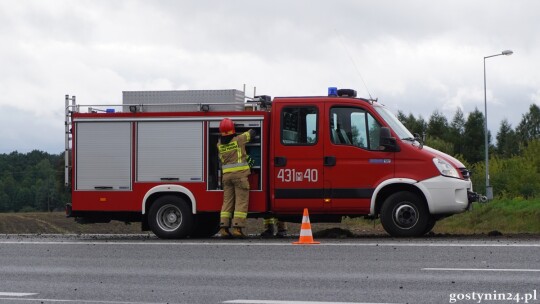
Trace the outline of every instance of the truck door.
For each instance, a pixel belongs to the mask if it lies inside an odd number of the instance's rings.
[[[280,103],[275,105],[274,114],[280,116],[273,122],[275,133],[272,139],[273,157],[271,162],[273,185],[272,192],[274,207],[276,211],[302,212],[302,208],[308,208],[312,211],[319,211],[323,209],[323,196],[324,192],[322,160],[323,156],[323,146],[321,122],[321,109],[316,105],[285,105]]]
[[[394,176],[394,153],[379,150],[379,140],[381,124],[367,110],[357,106],[337,106],[332,103],[327,103],[325,107],[328,118],[326,127],[330,131],[325,139],[324,158],[324,171],[326,208],[338,214],[340,210],[353,211],[364,214],[369,212],[371,197],[376,186],[383,181]]]

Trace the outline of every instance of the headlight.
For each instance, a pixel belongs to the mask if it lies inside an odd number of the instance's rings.
[[[459,178],[460,178],[460,176],[456,169],[448,162],[442,159],[438,158],[434,158],[433,161],[435,165],[440,172],[441,175],[450,177]]]

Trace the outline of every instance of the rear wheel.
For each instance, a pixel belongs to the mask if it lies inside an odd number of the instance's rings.
[[[193,225],[193,216],[190,209],[184,199],[176,196],[167,195],[159,198],[154,202],[150,208],[148,216],[148,221],[150,228],[159,238],[170,239],[187,237],[191,232]]]
[[[381,209],[381,222],[384,228],[391,236],[400,237],[404,237],[421,236],[427,232],[426,230],[430,224],[431,215],[429,213],[427,208],[421,198],[417,195],[413,193],[404,191],[391,194],[385,201]]]

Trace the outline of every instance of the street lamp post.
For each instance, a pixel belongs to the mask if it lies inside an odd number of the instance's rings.
[[[486,78],[486,59],[489,58],[504,55],[508,56],[513,54],[513,51],[509,50],[505,50],[498,54],[488,56],[484,57],[484,90],[485,114],[484,121],[485,143],[485,171],[486,195],[488,200],[493,199],[493,190],[490,184],[489,171],[489,165],[488,142],[488,138],[487,115],[487,101]]]

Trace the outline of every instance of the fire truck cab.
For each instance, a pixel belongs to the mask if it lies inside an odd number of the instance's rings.
[[[72,190],[72,201],[66,208],[67,214],[81,222],[141,221],[143,230],[151,230],[160,238],[208,237],[217,233],[223,194],[221,187],[221,173],[217,149],[219,122],[224,118],[233,119],[238,134],[253,128],[258,136],[247,145],[247,152],[254,160],[250,182],[249,217],[259,217],[271,214],[283,221],[300,222],[303,208],[308,208],[312,222],[339,222],[344,216],[355,217],[361,216],[380,217],[384,229],[392,236],[420,236],[430,231],[438,219],[467,210],[480,196],[473,192],[468,170],[455,158],[425,146],[406,129],[388,109],[374,101],[356,97],[356,91],[331,88],[327,97],[277,97],[261,96],[245,102],[244,92],[234,90],[196,91],[124,92],[124,103],[116,108],[102,110],[93,105],[84,114],[74,97],[66,96],[66,184]]]

